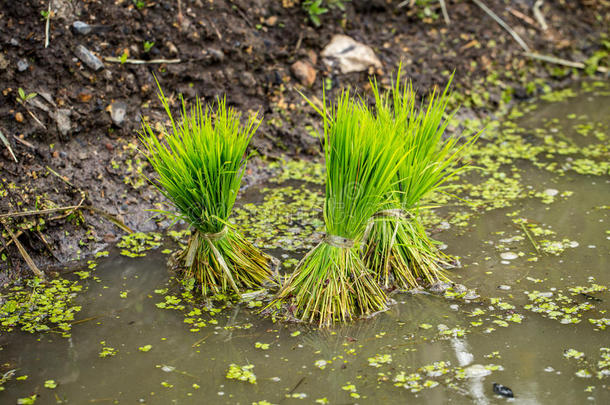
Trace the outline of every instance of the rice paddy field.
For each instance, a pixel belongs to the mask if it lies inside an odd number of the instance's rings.
[[[583,82],[579,86],[548,94],[538,101],[518,105],[501,119],[486,122],[456,121],[453,126],[487,127],[468,157],[476,168],[453,180],[447,193],[428,196],[430,203],[444,206],[421,213],[430,236],[439,241],[444,252],[458,259],[448,275],[454,283],[432,288],[390,292],[390,309],[370,317],[323,329],[261,316],[259,312],[271,300],[271,292],[259,289],[242,295],[241,301],[204,304],[169,272],[166,262],[170,251],[186,240],[186,232],[177,230],[162,234],[133,234],[71,275],[43,286],[32,281],[12,287],[1,312],[0,358],[6,371],[0,378],[0,403],[37,404],[367,404],[444,403],[467,404],[605,404],[610,402],[609,268],[610,248],[610,157],[609,152],[610,90],[605,82]],[[231,218],[257,247],[280,260],[280,272],[289,273],[305,253],[323,237],[324,165],[308,162],[288,161],[271,164],[275,174],[267,183],[243,191]],[[23,305],[36,310],[15,322],[7,305]],[[494,382],[512,390],[515,399],[508,399],[494,392]]]

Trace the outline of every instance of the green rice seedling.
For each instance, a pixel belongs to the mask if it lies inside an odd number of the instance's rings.
[[[357,316],[368,315],[386,308],[387,297],[375,281],[374,276],[363,264],[360,253],[360,243],[372,215],[380,209],[397,170],[401,149],[392,143],[396,136],[382,136],[378,134],[373,114],[362,102],[351,97],[348,91],[344,91],[334,107],[328,107],[324,98],[323,108],[317,110],[324,117],[324,133],[323,137],[326,171],[326,184],[324,214],[326,237],[300,261],[292,275],[286,281],[271,306],[286,304],[294,317],[307,322],[317,322],[321,326],[330,324],[336,321],[345,321]]]
[[[392,189],[386,197],[386,206],[374,215],[370,226],[366,233],[363,259],[366,265],[375,272],[379,283],[386,288],[413,288],[423,284],[430,284],[440,281],[449,281],[443,269],[448,263],[448,257],[438,250],[437,243],[429,238],[420,222],[418,214],[422,198],[435,190],[440,190],[445,182],[466,168],[456,164],[462,150],[476,140],[476,136],[471,137],[460,145],[460,137],[444,137],[445,129],[456,111],[447,113],[450,82],[440,96],[435,91],[429,96],[427,104],[416,105],[417,96],[411,84],[400,84],[400,69],[392,92],[381,94],[376,84],[372,85],[376,100],[376,118],[378,127],[397,127],[392,133],[401,139],[404,158],[399,166]]]
[[[160,190],[173,204],[177,212],[172,215],[187,222],[192,227],[192,234],[187,247],[176,255],[177,263],[186,278],[195,277],[204,295],[222,293],[258,287],[271,276],[269,256],[259,251],[227,222],[235,202],[247,161],[246,149],[259,124],[257,117],[250,117],[245,125],[240,125],[240,114],[226,105],[226,99],[218,100],[215,113],[199,101],[188,109],[182,97],[181,122],[176,122],[171,113],[168,101],[160,88],[159,97],[171,123],[168,129],[164,125],[158,137],[148,122],[143,122],[142,141],[145,147],[145,154],[158,176],[156,184]]]

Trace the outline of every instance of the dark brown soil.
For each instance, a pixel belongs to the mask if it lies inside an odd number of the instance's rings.
[[[314,114],[295,90],[301,89],[310,96],[320,97],[323,84],[333,93],[346,85],[366,89],[371,73],[384,85],[402,60],[405,73],[422,92],[447,81],[447,73],[455,69],[455,87],[465,98],[468,113],[482,116],[499,108],[502,92],[522,98],[534,95],[525,88],[536,77],[555,88],[583,74],[525,58],[519,45],[472,1],[447,0],[451,24],[444,24],[437,1],[422,1],[360,0],[345,3],[345,11],[334,9],[321,17],[321,27],[314,27],[296,0],[182,0],[182,14],[177,11],[178,0],[53,0],[49,47],[45,49],[45,22],[40,12],[48,8],[48,0],[2,1],[0,12],[0,130],[6,136],[19,163],[15,163],[7,148],[0,142],[0,214],[82,205],[78,211],[60,210],[44,215],[2,218],[0,274],[16,276],[29,271],[6,229],[10,228],[37,265],[44,269],[85,257],[118,239],[123,232],[116,224],[121,222],[133,230],[152,231],[168,226],[166,222],[155,222],[147,209],[158,207],[162,199],[140,176],[150,172],[135,148],[141,118],[164,120],[156,95],[155,75],[167,93],[192,99],[197,95],[209,101],[226,94],[228,102],[243,112],[258,111],[265,119],[251,147],[260,154],[250,166],[249,184],[266,175],[262,161],[285,155],[303,157],[319,155],[318,143],[309,133],[319,125]],[[506,1],[485,0],[535,51],[582,62],[595,53],[608,33],[609,12],[606,0],[547,0],[542,10],[550,29],[542,32],[532,13],[533,0]],[[317,56],[334,34],[343,33],[372,47],[383,64],[383,70],[343,75],[329,69]],[[104,69],[95,72],[75,57],[75,48],[81,44],[101,58],[126,54],[133,59],[181,59],[181,63],[136,65],[104,62]],[[291,73],[290,65],[299,60],[311,61],[318,75],[312,87],[305,89]],[[126,119],[118,125],[112,121],[109,106],[117,107],[122,101],[126,106]],[[95,28],[87,35],[76,34],[70,26],[79,19]],[[23,104],[18,102],[18,89],[39,95]],[[70,117],[63,134],[59,129],[57,114]],[[474,93],[481,93],[483,102],[469,102]],[[144,52],[144,41],[155,42],[149,52]],[[425,14],[424,3],[432,13]]]

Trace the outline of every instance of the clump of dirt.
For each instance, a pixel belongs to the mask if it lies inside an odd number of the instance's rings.
[[[258,155],[250,166],[247,185],[270,174],[263,161],[284,156],[319,157],[318,142],[314,136],[320,121],[295,90],[299,89],[311,98],[320,97],[324,85],[331,97],[345,85],[366,91],[372,75],[385,87],[401,60],[405,75],[422,91],[444,84],[455,69],[456,102],[466,106],[466,115],[483,116],[509,103],[511,99],[530,97],[548,87],[564,86],[583,72],[528,59],[513,38],[472,1],[447,1],[450,24],[445,23],[437,1],[345,0],[320,17],[320,27],[315,26],[297,0],[183,0],[179,1],[147,0],[53,0],[49,21],[49,46],[45,48],[46,0],[25,0],[5,5],[0,12],[0,130],[10,146],[0,145],[0,227],[0,274],[17,276],[28,270],[18,247],[22,246],[39,267],[56,266],[89,255],[115,240],[128,229],[153,232],[169,224],[146,209],[160,208],[163,200],[144,178],[152,174],[138,149],[137,133],[142,119],[164,122],[165,116],[156,98],[155,76],[173,101],[180,92],[189,101],[198,96],[209,102],[226,95],[229,104],[246,113],[258,112],[264,119],[251,147]],[[512,2],[509,7],[501,0],[483,2],[509,24],[533,51],[587,63],[590,72],[607,57],[603,48],[610,16],[602,1],[548,1],[541,10],[548,28],[544,31],[532,11],[533,1]],[[330,69],[318,55],[335,34],[343,34],[372,47],[384,68],[346,74]],[[45,214],[12,215],[42,210]]]

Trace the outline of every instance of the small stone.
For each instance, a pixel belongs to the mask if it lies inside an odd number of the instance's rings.
[[[517,254],[513,252],[504,252],[500,254],[500,257],[504,260],[513,260],[519,257],[518,254]]]
[[[29,63],[24,59],[20,59],[17,63],[17,69],[19,72],[23,72],[26,71],[29,67]]]
[[[325,63],[331,67],[338,67],[342,74],[365,71],[371,66],[377,69],[381,69],[382,65],[372,49],[368,46],[356,41],[351,37],[344,35],[335,35],[321,53]]]
[[[478,364],[474,364],[464,369],[465,374],[467,378],[481,378],[491,374],[491,371],[487,369],[482,365]]]
[[[291,70],[295,77],[299,80],[301,84],[308,87],[312,86],[315,81],[316,77],[316,71],[310,63],[306,61],[298,61],[291,65]]]
[[[82,35],[86,35],[92,32],[92,27],[88,24],[84,22],[80,21],[75,21],[72,25],[72,30],[76,33]]]
[[[253,87],[256,85],[256,81],[253,75],[249,72],[244,72],[240,77],[240,81],[244,86],[249,87]]]
[[[86,160],[88,156],[86,152],[79,152],[78,154],[78,158],[81,160]]]
[[[9,62],[5,57],[3,53],[0,53],[0,70],[4,70],[8,67],[9,63]]]
[[[89,50],[82,45],[78,45],[75,49],[74,53],[83,63],[93,70],[97,71],[104,68],[104,65],[102,61]]]
[[[16,47],[20,45],[20,42],[15,38],[11,38],[9,42],[11,45]]]
[[[58,158],[59,157],[59,153],[58,151],[54,151],[52,154],[53,159],[54,158]]]
[[[113,151],[114,150],[114,146],[109,142],[106,142],[105,144],[105,148],[109,151]]]
[[[224,59],[224,53],[220,50],[213,48],[208,48],[207,51],[210,56],[211,56],[213,61],[216,62],[222,62]]]
[[[277,22],[278,18],[277,16],[270,16],[270,17],[266,19],[266,25],[271,26],[275,26]]]
[[[15,115],[15,120],[20,123],[22,123],[24,120],[23,114],[21,112],[17,112]]]
[[[110,110],[111,118],[114,124],[120,127],[124,121],[126,116],[127,104],[122,101],[115,101],[109,106]]]
[[[59,132],[64,136],[70,132],[71,126],[71,122],[69,117],[71,113],[70,109],[59,109],[49,114],[56,122]]]
[[[497,287],[498,289],[503,290],[510,290],[511,288],[511,286],[507,285],[501,285]]]
[[[560,192],[556,189],[549,188],[544,191],[545,194],[549,196],[555,196]]]
[[[177,48],[172,42],[168,41],[165,44],[165,45],[168,49],[169,53],[172,55],[176,55],[178,54],[178,50]]]
[[[89,90],[83,89],[78,93],[78,97],[81,102],[86,103],[90,101],[92,99],[93,95]]]

